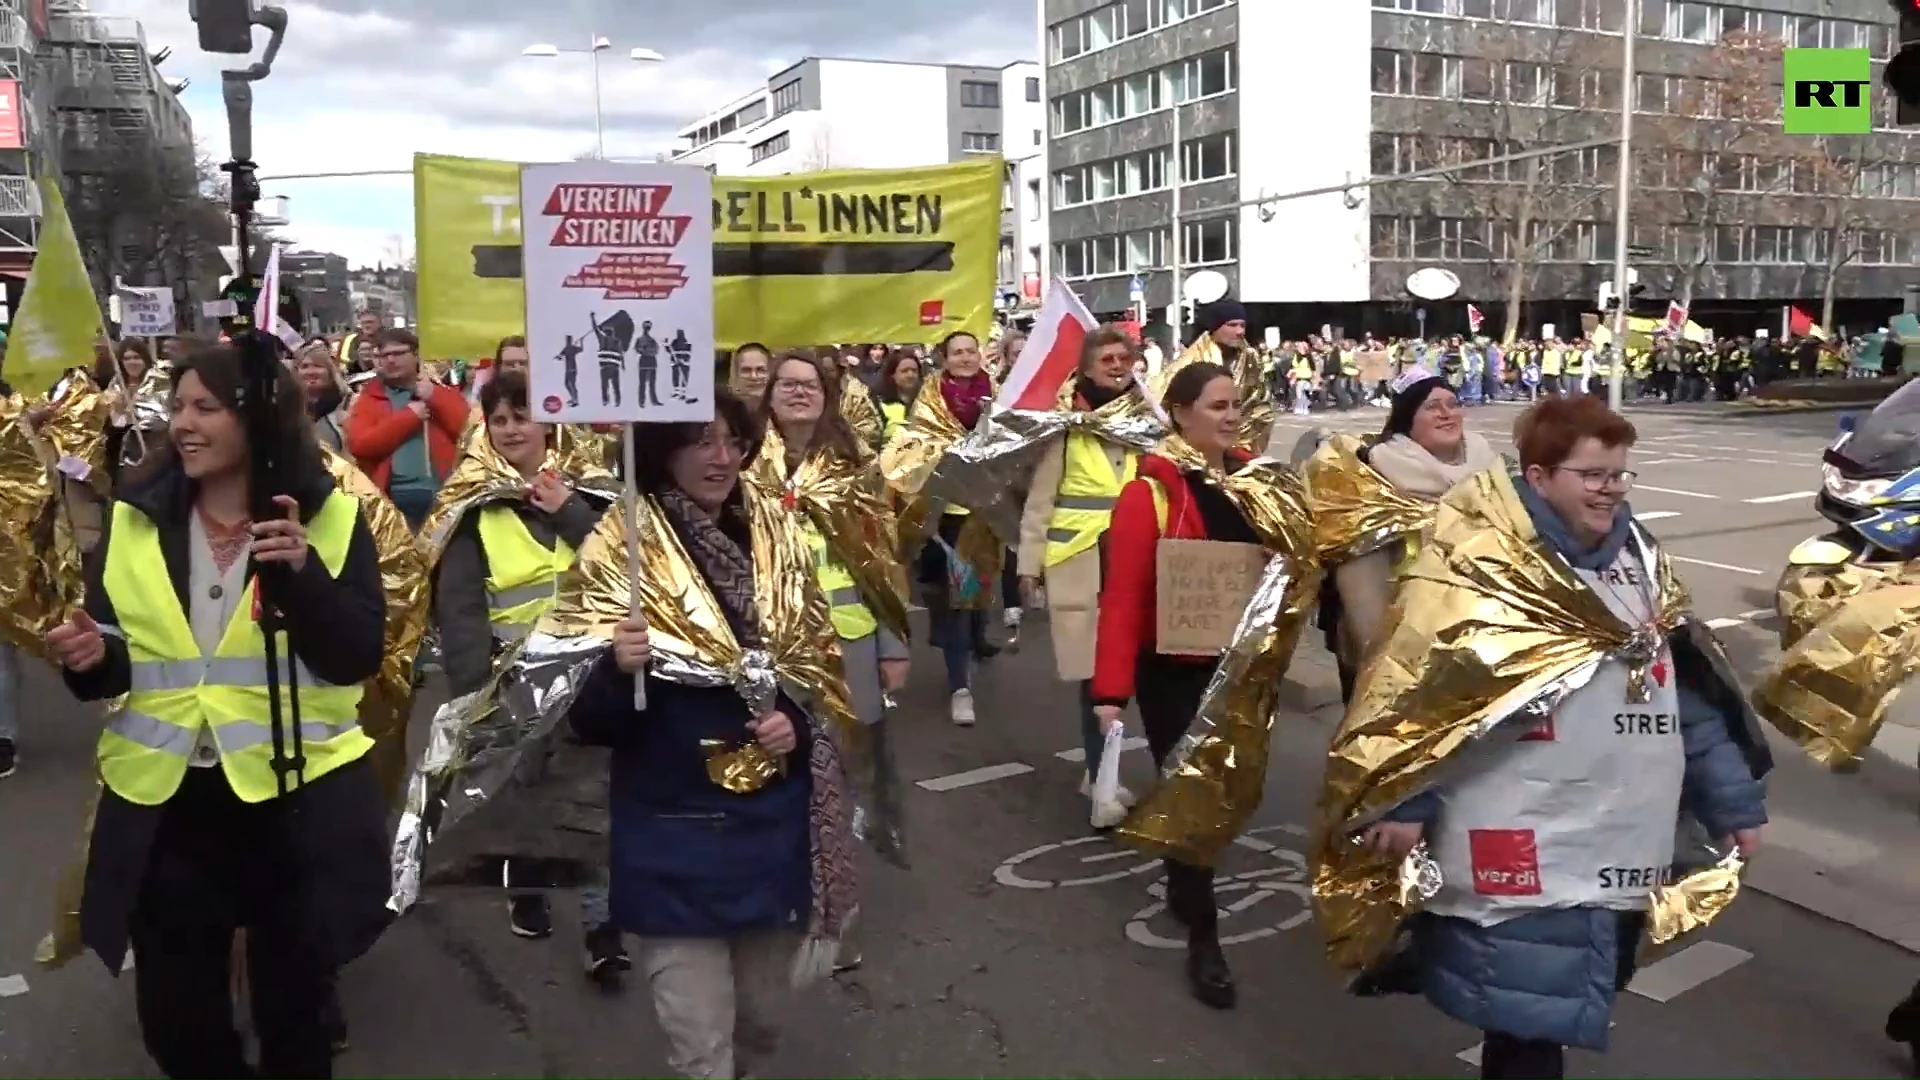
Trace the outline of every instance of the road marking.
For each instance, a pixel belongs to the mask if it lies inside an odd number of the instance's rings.
[[[1717,500],[1720,496],[1677,489],[1671,489],[1636,483],[1634,489],[1694,498]]]
[[[1743,500],[1746,504],[1759,505],[1786,502],[1815,497],[1818,493],[1810,491],[1800,491],[1776,495],[1751,498]]]
[[[1748,620],[1740,617],[1716,618],[1708,621],[1704,624],[1711,630],[1720,630],[1747,624]]]
[[[1664,1004],[1696,987],[1733,969],[1753,958],[1753,953],[1714,941],[1703,941],[1692,945],[1639,971],[1628,988],[1629,992]]]
[[[1643,467],[1681,462],[1697,462],[1704,459],[1689,455],[1676,455],[1674,456],[1636,462],[1636,466]]]
[[[1034,768],[1030,765],[1016,762],[983,767],[963,772],[916,782],[918,786],[928,791],[943,792],[1033,772]]]
[[[1648,521],[1665,519],[1681,516],[1679,511],[1653,511],[1644,513],[1637,513],[1633,516],[1640,521]]]
[[[15,974],[0,977],[0,998],[7,998],[25,995],[29,990],[28,983],[24,975]]]
[[[1864,865],[1880,857],[1881,849],[1873,844],[1784,815],[1772,815],[1766,833],[1768,845],[1793,851],[1831,868],[1844,869]]]
[[[1057,752],[1054,756],[1064,761],[1082,763],[1086,760],[1086,751],[1084,747],[1078,747],[1065,751]],[[1128,752],[1147,747],[1149,742],[1144,738],[1138,737],[1131,737],[1123,741],[1123,751]]]
[[[1744,620],[1750,621],[1765,618],[1771,618],[1777,614],[1776,610],[1771,608],[1765,609],[1756,609],[1741,613],[1737,617]]]
[[[1749,575],[1759,575],[1762,571],[1728,564],[1674,555],[1670,557],[1671,561],[1703,566],[1716,569]]]

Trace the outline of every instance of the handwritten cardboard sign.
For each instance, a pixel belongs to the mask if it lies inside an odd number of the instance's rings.
[[[1260,579],[1268,557],[1264,548],[1256,544],[1200,540],[1162,539],[1156,548],[1156,652],[1165,655],[1218,656],[1227,648],[1241,616]]]

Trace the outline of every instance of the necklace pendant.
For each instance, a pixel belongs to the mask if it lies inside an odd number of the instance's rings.
[[[797,495],[794,489],[788,488],[783,493],[781,497],[781,501],[783,508],[789,511],[793,510],[797,505]]]

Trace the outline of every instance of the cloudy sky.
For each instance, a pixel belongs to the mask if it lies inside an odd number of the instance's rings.
[[[276,0],[291,13],[287,40],[271,77],[255,89],[255,155],[263,175],[349,170],[406,169],[416,150],[535,161],[571,159],[593,147],[591,70],[587,57],[523,58],[519,52],[533,42],[583,49],[597,32],[613,45],[601,58],[608,155],[647,158],[674,145],[673,130],[757,86],[770,74],[808,55],[992,64],[1038,59],[1035,0],[696,0]],[[265,183],[265,193],[288,196],[294,225],[288,230],[302,246],[337,251],[360,265],[411,253],[411,180],[399,176]],[[96,13],[140,19],[152,48],[173,47],[163,72],[193,80],[184,97],[203,147],[224,161],[228,137],[217,72],[239,60],[200,53],[186,0],[92,0]],[[664,53],[664,64],[636,64],[626,57],[638,45]]]

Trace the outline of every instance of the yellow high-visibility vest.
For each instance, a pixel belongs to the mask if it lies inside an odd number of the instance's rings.
[[[1315,373],[1311,360],[1304,356],[1296,355],[1291,365],[1290,372],[1293,381],[1311,381]]]
[[[1561,350],[1554,348],[1548,348],[1544,352],[1541,364],[1542,375],[1550,375],[1557,376],[1562,373],[1562,363],[1563,359]]]
[[[1053,567],[1095,546],[1110,524],[1112,512],[1122,488],[1136,474],[1138,454],[1127,450],[1121,472],[1117,476],[1102,441],[1094,435],[1072,430],[1066,437],[1062,477],[1055,496],[1052,516],[1048,526],[1044,566]]]
[[[227,782],[242,801],[255,804],[276,797],[264,637],[253,615],[255,584],[249,581],[212,657],[202,655],[167,572],[158,529],[147,515],[125,502],[115,502],[102,582],[120,623],[109,631],[124,639],[130,660],[130,690],[124,707],[111,716],[97,746],[102,782],[123,799],[144,807],[164,804],[180,787],[202,729],[210,729]],[[311,782],[361,757],[375,744],[358,726],[361,685],[335,686],[316,679],[292,653],[283,636],[278,648],[283,719],[292,717],[288,673],[297,681],[305,782]],[[346,558],[359,510],[357,500],[336,490],[306,527],[309,545],[328,573],[337,576]]]
[[[877,620],[866,604],[851,573],[833,552],[824,535],[810,518],[803,515],[803,525],[814,556],[817,580],[829,603],[831,618],[837,634],[843,640],[854,641],[876,634],[878,627]]]
[[[490,623],[496,641],[515,642],[526,636],[540,616],[552,606],[559,575],[572,566],[577,556],[573,548],[560,538],[550,551],[533,536],[523,519],[508,505],[489,505],[478,511],[477,534],[487,561],[488,575],[486,582]]]
[[[908,419],[908,409],[904,403],[880,400],[878,404],[884,421],[883,434],[883,441],[891,441],[898,431],[905,427]]]
[[[1577,377],[1584,375],[1586,367],[1585,352],[1576,349],[1566,351],[1566,370],[1568,374]]]
[[[1341,349],[1339,353],[1339,361],[1342,375],[1350,377],[1359,375],[1359,367],[1356,355],[1352,350]]]

